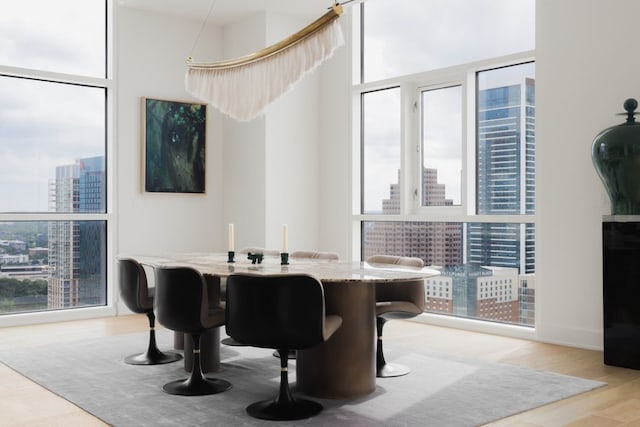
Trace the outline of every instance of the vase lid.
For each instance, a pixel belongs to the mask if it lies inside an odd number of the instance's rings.
[[[624,101],[623,107],[627,111],[623,113],[619,113],[616,115],[626,115],[627,117],[625,124],[635,124],[635,115],[639,113],[635,111],[638,106],[637,100],[633,98],[629,98]]]

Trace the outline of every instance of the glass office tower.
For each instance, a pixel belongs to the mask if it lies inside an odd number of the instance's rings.
[[[104,221],[50,221],[48,228],[49,265],[50,269],[48,280],[48,308],[52,309],[101,304],[106,303],[106,287],[104,282],[106,277],[105,255],[106,247],[106,229]],[[50,210],[62,213],[78,212],[87,213],[96,213],[105,212],[104,156],[79,159],[72,165],[57,166],[55,180],[50,183],[50,193],[49,202]]]
[[[535,205],[535,80],[526,77],[522,83],[479,91],[477,167],[477,213],[481,215],[508,215],[533,214]],[[469,223],[467,230],[467,261],[474,264],[516,268],[523,274],[535,272],[534,255],[534,224],[492,223]]]

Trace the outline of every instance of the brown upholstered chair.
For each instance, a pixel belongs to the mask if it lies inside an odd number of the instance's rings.
[[[168,363],[176,361],[182,358],[180,354],[172,352],[163,352],[158,349],[156,341],[155,332],[154,298],[155,288],[148,286],[147,276],[143,267],[139,262],[131,258],[121,258],[117,260],[119,277],[119,289],[121,298],[127,307],[134,313],[142,313],[146,314],[149,324],[149,339],[147,349],[144,353],[132,355],[125,358],[125,362],[129,364],[140,365],[152,365]]]
[[[334,252],[313,251],[305,250],[295,251],[289,254],[291,259],[307,259],[318,260],[339,261],[339,255]]]
[[[200,272],[190,267],[163,267],[154,267],[155,273],[156,291],[154,304],[158,320],[163,325],[171,330],[190,334],[193,343],[191,375],[186,379],[173,381],[163,385],[163,390],[169,394],[182,395],[206,395],[222,392],[231,388],[231,384],[224,380],[204,377],[200,356],[201,335],[207,331],[224,325],[225,319],[225,310],[218,304],[209,301],[219,301],[219,296],[210,296],[206,280]]]
[[[253,403],[245,409],[253,417],[272,420],[293,420],[311,417],[322,410],[322,405],[310,400],[294,397],[290,391],[288,377],[288,358],[284,357],[290,349],[306,349],[324,342],[342,325],[342,317],[335,315],[326,315],[325,308],[324,290],[321,282],[312,276],[304,274],[285,274],[263,275],[244,273],[235,273],[228,276],[227,281],[226,310],[226,333],[241,343],[252,346],[277,349],[280,354],[281,373],[279,393],[276,398]]]
[[[383,347],[383,329],[386,321],[394,319],[405,319],[417,316],[423,312],[425,307],[424,279],[413,279],[400,282],[380,282],[376,284],[376,322],[378,339],[377,344],[376,363],[377,367],[376,372],[377,377],[391,377],[405,375],[411,371],[407,366],[387,363],[384,356]],[[368,264],[399,265],[421,268],[425,265],[421,258],[384,255],[374,255],[366,259]]]

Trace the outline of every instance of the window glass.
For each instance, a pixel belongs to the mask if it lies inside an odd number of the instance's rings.
[[[362,97],[362,150],[363,154],[362,177],[362,184],[363,202],[362,213],[371,214],[382,213],[399,213],[400,209],[399,198],[399,185],[393,183],[399,182],[398,177],[401,161],[400,89],[396,88],[364,93]],[[389,197],[390,192],[398,197],[397,201]]]
[[[515,66],[505,67],[481,72],[477,74],[478,85],[477,120],[478,135],[477,148],[477,214],[533,214],[535,210],[535,69],[534,62]]]
[[[366,82],[431,70],[535,49],[535,0],[396,0],[392,2],[381,0],[368,0],[363,6],[364,13],[363,44],[363,75]]]
[[[445,88],[421,91],[422,131],[422,206],[457,206],[461,204],[462,178],[462,90],[460,85]]]
[[[107,197],[107,158],[108,88],[110,84],[105,73],[107,53],[107,3],[103,0],[69,0],[51,1],[23,0],[3,9],[0,18],[0,161],[0,213],[4,214],[0,227],[0,315],[107,305],[107,300]]]
[[[362,221],[362,259],[377,254],[419,257],[430,267],[438,271],[440,275],[425,279],[425,290],[426,312],[530,326],[534,325],[535,298],[534,251],[535,226],[531,223],[484,223],[397,221]]]
[[[106,57],[105,53],[106,43],[106,1],[90,0],[19,0],[4,6],[0,15],[0,65],[44,70],[63,73],[106,78]]]
[[[535,226],[529,216],[535,213],[535,67],[530,53],[535,47],[535,0],[399,0],[392,4],[378,0],[370,0],[362,4],[361,52],[363,81],[353,87],[363,95],[362,139],[362,214],[377,213],[376,220],[360,217],[362,258],[377,254],[419,257],[441,272],[436,283],[425,283],[427,312],[533,326],[535,301]],[[396,104],[386,101],[366,103],[370,86],[397,87]],[[414,110],[400,116],[400,99],[414,101]],[[371,156],[372,136],[389,145],[385,149],[376,145],[377,157]],[[457,209],[420,209],[424,206],[461,206]],[[375,106],[381,113],[375,117],[369,110]],[[413,200],[402,200],[403,194],[412,194]],[[394,135],[385,140],[378,135]]]
[[[106,221],[18,221],[0,223],[0,314],[9,314],[23,312],[74,308],[106,304]]]
[[[2,163],[0,170],[0,212],[105,212],[104,196],[105,114],[106,89],[4,76],[0,78],[0,96],[3,100],[0,110],[0,159]],[[66,199],[73,196],[64,192],[79,191],[83,187],[83,203],[87,201],[86,197],[100,197],[99,201],[92,200],[90,207],[84,203],[81,207]]]

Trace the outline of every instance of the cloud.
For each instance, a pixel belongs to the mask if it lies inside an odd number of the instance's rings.
[[[368,0],[365,4],[365,45],[366,77],[367,81],[426,71],[498,56],[534,49],[535,37],[535,2],[530,0],[398,0],[391,2],[380,0]]]
[[[23,0],[14,2],[9,6],[3,7],[0,17],[0,64],[6,65],[97,77],[104,77],[105,69],[105,56],[104,52],[106,27],[104,16],[104,2],[92,0]]]
[[[398,0],[391,2],[380,0],[369,0],[364,4],[365,22],[365,81],[372,81],[433,70],[475,61],[535,49],[535,0]],[[400,164],[400,90],[393,89],[365,94],[365,158],[365,210],[380,210],[381,200],[389,197],[389,185],[397,183]],[[446,184],[447,197],[460,204],[462,155],[461,147],[462,101],[460,91],[443,97],[438,94],[452,91],[438,89],[427,93],[424,106],[426,112],[424,140],[429,158],[424,161],[425,166],[438,169],[438,182]],[[484,73],[482,84],[503,86],[509,78],[511,71]],[[534,66],[522,66],[533,76]],[[521,68],[516,77],[522,79]]]
[[[0,157],[3,162],[0,172],[0,211],[47,211],[47,182],[55,177],[55,167],[74,163],[76,159],[105,154],[105,93],[103,89],[64,84],[59,84],[12,77],[0,76],[0,83],[0,129]]]

